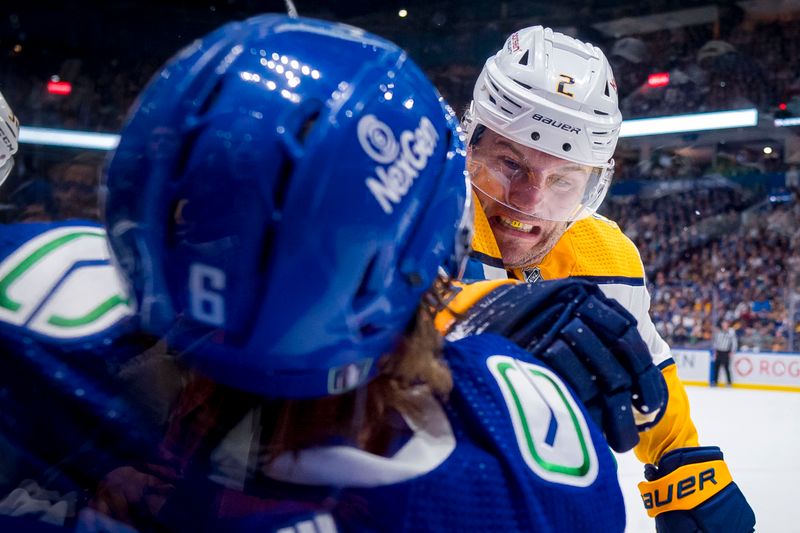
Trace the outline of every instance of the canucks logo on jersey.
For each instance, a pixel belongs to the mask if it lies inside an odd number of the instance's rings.
[[[495,355],[488,358],[487,365],[498,384],[508,407],[521,454],[529,468],[541,478],[555,483],[583,487],[591,485],[597,477],[598,471],[597,455],[590,434],[586,420],[571,394],[558,377],[544,366],[521,361],[507,355]]]
[[[67,224],[18,224],[5,226],[0,229],[0,251],[3,257],[0,263],[0,322],[22,329],[36,336],[60,343],[94,338],[105,333],[123,320],[133,315],[133,309],[122,282],[110,260],[110,253],[104,229],[96,224],[74,222]]]

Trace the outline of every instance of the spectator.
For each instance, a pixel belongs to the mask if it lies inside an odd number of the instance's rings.
[[[650,55],[647,43],[635,37],[625,37],[615,42],[611,50],[609,57],[618,86],[620,99],[625,97],[646,82],[650,63]]]
[[[98,174],[102,158],[90,153],[82,153],[75,157],[66,164],[61,172],[57,174],[53,188],[53,195],[59,220],[71,219],[99,220],[99,215],[97,191],[98,187]]]

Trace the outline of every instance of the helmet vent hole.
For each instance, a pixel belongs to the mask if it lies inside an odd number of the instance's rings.
[[[526,65],[528,64],[529,56],[529,50],[526,50],[526,51],[522,57],[521,58],[519,62],[520,65]]]
[[[184,175],[190,158],[196,145],[197,139],[199,135],[199,130],[195,128],[187,132],[181,144],[180,153],[177,155],[175,168],[172,174],[172,179],[176,181],[180,180]]]
[[[284,153],[283,160],[277,178],[273,193],[273,219],[280,219],[285,203],[287,192],[292,174],[294,170],[294,162],[288,153]]]
[[[358,310],[363,304],[364,299],[368,298],[374,291],[373,279],[380,254],[375,253],[370,259],[362,275],[359,286],[354,295],[353,305]]]
[[[505,94],[501,94],[501,97],[513,105],[519,108],[522,108],[522,106],[518,103],[511,99],[507,96]]]
[[[604,92],[605,96],[610,97],[609,86],[608,82],[606,82]]]
[[[605,112],[595,109],[594,112],[595,114],[603,116],[608,116],[609,114]]]
[[[564,143],[562,147],[562,149],[566,152],[568,152],[572,149],[571,144],[567,143]]]
[[[500,106],[500,109],[506,113],[506,114],[511,115],[513,116],[513,112],[509,110],[502,106]]]
[[[275,234],[275,225],[268,222],[262,240],[261,247],[257,265],[258,271],[264,273],[268,270],[272,256]]]
[[[539,132],[535,132],[535,131],[531,133],[531,139],[535,141],[538,141],[540,137],[540,136]]]
[[[496,92],[499,92],[499,88],[498,87],[494,82],[490,80],[490,83],[492,87],[493,87]]]
[[[512,78],[512,82],[513,81],[526,89],[531,90],[532,88],[532,86],[515,79]]]
[[[446,133],[446,137],[444,146],[446,146],[448,151],[449,150],[453,147],[453,134],[450,128],[447,128]]]
[[[195,116],[204,116],[211,108],[221,94],[225,79],[224,77],[220,77],[212,88],[207,94],[198,108]]]
[[[490,94],[489,98],[490,102],[495,105],[497,105],[497,103],[496,99],[492,96]]]
[[[478,143],[479,140],[486,130],[486,127],[479,123],[475,128],[475,129],[471,137],[468,141],[469,145],[472,146]]]
[[[297,135],[297,138],[301,145],[304,145],[307,138],[320,115],[320,111],[315,111],[313,114],[306,118],[301,127]]]

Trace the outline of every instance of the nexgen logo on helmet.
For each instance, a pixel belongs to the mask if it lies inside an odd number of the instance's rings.
[[[439,136],[430,120],[426,117],[421,117],[418,128],[403,131],[398,142],[389,126],[382,122],[373,115],[365,115],[358,123],[358,140],[365,153],[379,165],[375,167],[376,178],[371,176],[366,179],[365,184],[386,214],[393,213],[393,204],[398,204],[408,192],[414,181],[426,166],[429,158],[435,150]]]

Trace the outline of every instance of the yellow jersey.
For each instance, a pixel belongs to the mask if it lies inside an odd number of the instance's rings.
[[[646,286],[644,269],[637,247],[621,230],[616,223],[600,215],[594,215],[573,223],[541,262],[523,269],[507,270],[503,267],[501,255],[485,215],[476,200],[475,225],[472,260],[466,276],[471,280],[503,280],[514,279],[530,282],[577,277],[597,283],[605,295],[618,301],[637,319],[637,329],[647,345],[655,365],[661,369],[669,389],[669,399],[664,414],[657,424],[640,433],[640,442],[634,450],[640,460],[647,463],[656,463],[663,454],[674,449],[699,445],[697,432],[690,417],[688,399],[667,344],[658,333],[649,315],[650,296]],[[470,290],[461,291],[453,303],[460,312],[486,294],[488,288],[496,285],[481,283]],[[639,412],[637,420],[641,427],[647,427],[648,418]],[[443,330],[453,321],[440,319],[437,325]]]

